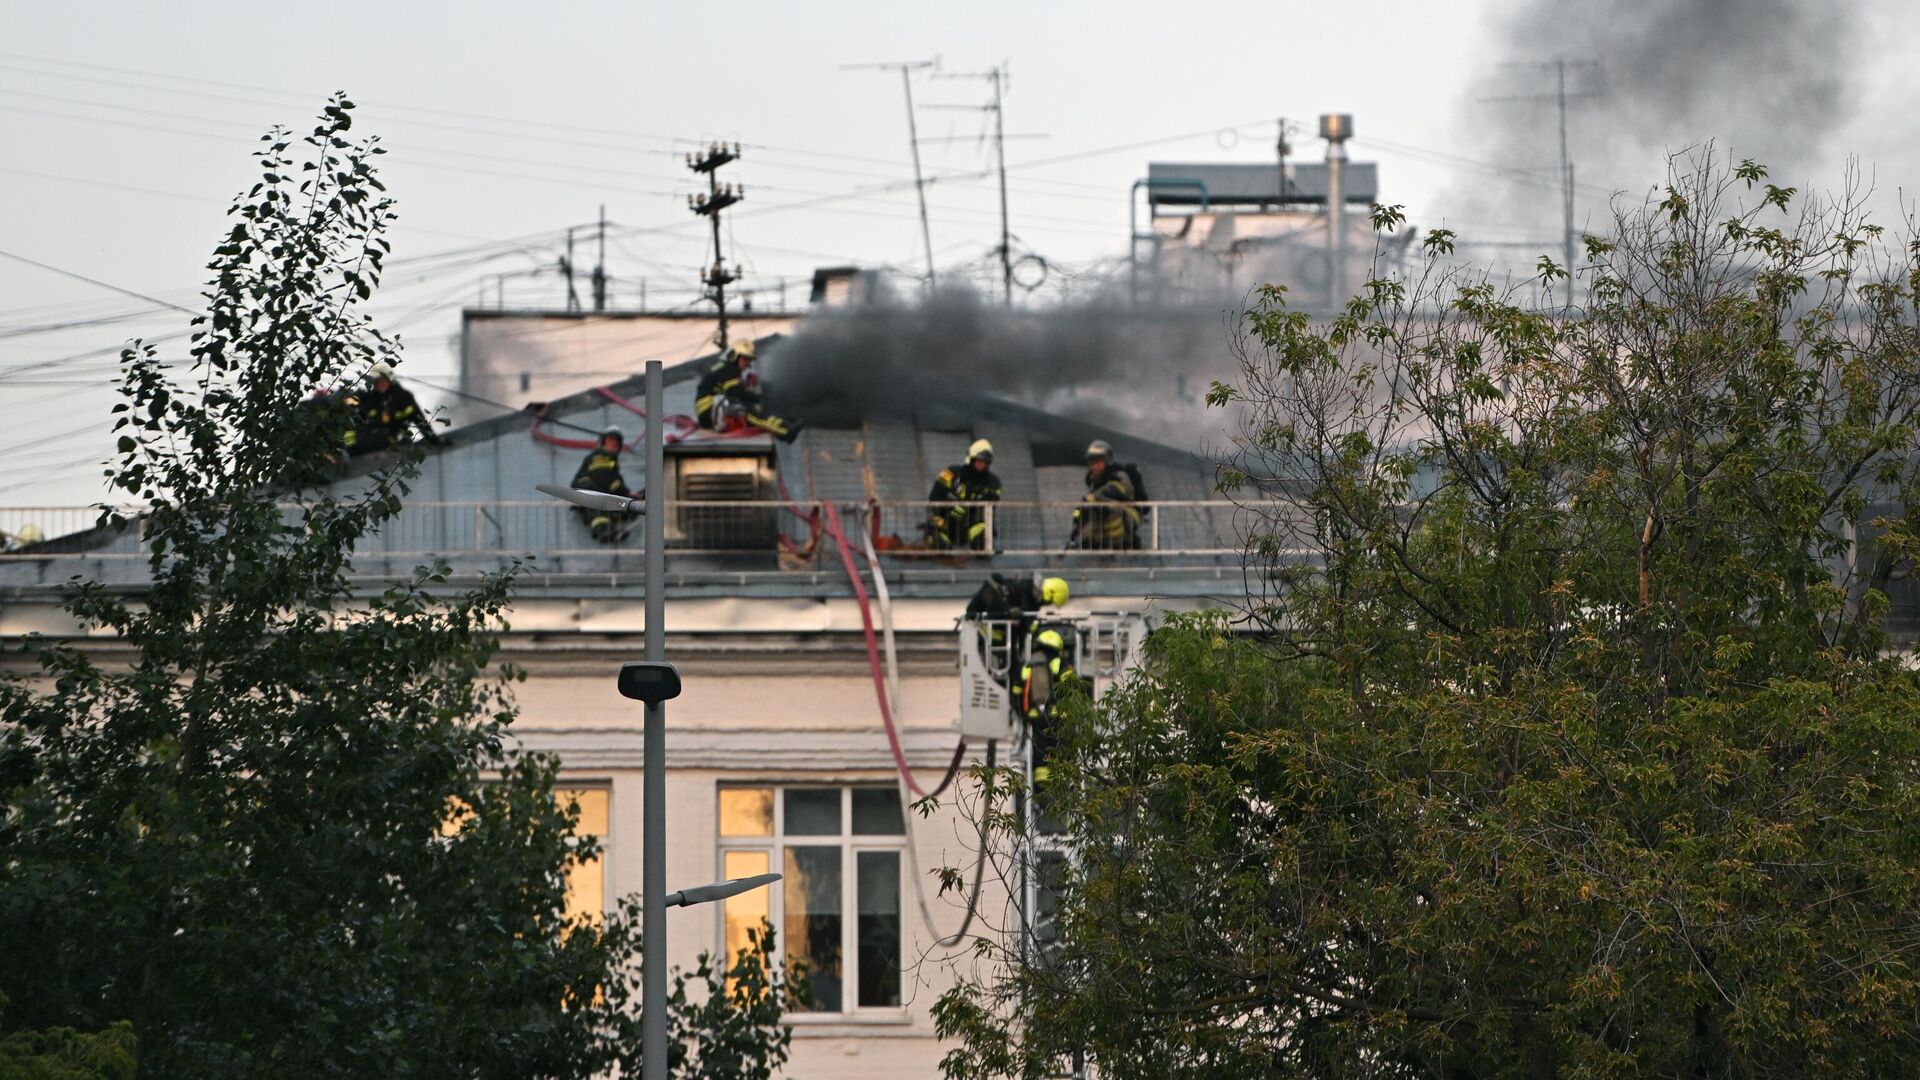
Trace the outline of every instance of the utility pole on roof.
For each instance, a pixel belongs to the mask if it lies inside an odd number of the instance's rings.
[[[911,89],[911,73],[915,70],[937,68],[937,61],[895,62],[843,65],[842,70],[899,70],[902,75],[909,126],[910,146],[926,264],[926,285],[930,291],[936,279],[930,236],[930,229],[925,196],[925,187],[919,150],[920,140],[917,134],[917,123]]]
[[[574,229],[569,227],[566,234],[566,251],[560,262],[560,268],[566,280],[567,294],[567,310],[572,313],[580,310],[579,300],[575,286]]]
[[[1572,302],[1572,276],[1575,260],[1574,164],[1569,151],[1567,107],[1569,100],[1593,99],[1601,95],[1592,91],[1569,94],[1567,88],[1568,68],[1593,70],[1599,67],[1598,61],[1559,59],[1553,61],[1502,65],[1506,67],[1520,67],[1541,70],[1552,69],[1556,78],[1556,88],[1553,94],[1518,95],[1482,98],[1483,102],[1496,103],[1507,102],[1556,103],[1558,112],[1559,174],[1562,202],[1563,253],[1564,267],[1568,273],[1567,302]]]
[[[703,274],[702,281],[711,291],[718,313],[717,345],[723,352],[729,344],[725,286],[741,278],[738,264],[730,272],[723,262],[721,212],[744,198],[744,186],[731,183],[721,184],[716,170],[741,157],[740,143],[728,144],[717,142],[710,144],[701,156],[687,155],[687,165],[693,172],[706,174],[709,184],[708,193],[689,196],[689,208],[698,215],[709,218],[712,227],[714,262]]]
[[[941,74],[937,77],[985,79],[991,83],[993,94],[991,103],[977,108],[981,111],[992,111],[994,118],[994,136],[996,147],[1000,210],[1000,243],[998,248],[1003,274],[1004,303],[1011,307],[1013,283],[1007,191],[1003,98],[1004,85],[1007,80],[1007,65],[1004,61],[984,72]],[[948,108],[975,108],[971,107],[944,106]]]
[[[597,259],[592,275],[593,310],[597,312],[605,311],[607,303],[607,276],[605,270],[605,260],[606,222],[605,204],[601,204],[599,217]]]

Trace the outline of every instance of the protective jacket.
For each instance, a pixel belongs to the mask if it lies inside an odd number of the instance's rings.
[[[756,383],[735,359],[722,357],[704,372],[696,388],[695,414],[698,426],[710,430],[726,430],[728,417],[735,417],[750,428],[765,432],[790,443],[797,438],[803,423],[770,414]]]
[[[1002,481],[990,470],[975,470],[969,462],[945,468],[936,478],[928,495],[928,503],[971,503],[1000,501],[1003,491]],[[986,525],[984,510],[976,506],[954,505],[945,507],[931,507],[928,534],[930,545],[942,549],[951,548],[962,542],[975,549],[985,547]]]
[[[695,409],[700,427],[716,428],[714,407],[723,396],[744,404],[761,401],[758,389],[752,386],[740,364],[732,358],[724,357],[711,364],[702,375],[697,386]]]
[[[1110,464],[1097,476],[1089,469],[1086,479],[1088,489],[1081,507],[1074,512],[1074,544],[1080,548],[1114,550],[1138,547],[1137,534],[1142,515],[1134,503],[1139,499],[1127,470]]]
[[[1011,620],[1040,611],[1044,604],[1040,586],[1029,575],[1011,577],[994,572],[978,589],[969,602],[965,613],[971,618]]]
[[[619,453],[595,447],[583,461],[570,484],[577,489],[627,495],[629,491],[620,472]],[[628,525],[634,518],[634,514],[577,506],[574,513],[587,524],[592,537],[604,543],[617,543],[627,535]]]
[[[1030,662],[1022,668],[1019,681],[1018,705],[1028,728],[1028,736],[1032,743],[1033,776],[1036,783],[1046,783],[1050,778],[1050,756],[1055,740],[1052,728],[1053,707],[1062,686],[1066,680],[1076,677],[1076,672],[1062,655],[1047,657],[1042,653],[1032,657]]]
[[[426,416],[422,413],[414,396],[396,381],[389,380],[387,389],[382,391],[369,386],[359,391],[351,401],[354,412],[353,426],[346,434],[346,443],[351,453],[358,454],[383,449],[403,441],[409,429],[417,429],[423,441],[437,442],[438,438]]]
[[[618,452],[595,447],[582,462],[571,483],[572,488],[616,494],[628,494],[628,489],[621,474]]]

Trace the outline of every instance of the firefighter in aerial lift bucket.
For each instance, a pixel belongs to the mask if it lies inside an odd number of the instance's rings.
[[[926,529],[928,547],[945,551],[961,545],[976,551],[984,550],[988,539],[986,514],[983,508],[972,504],[1000,501],[1003,491],[1001,480],[992,472],[993,449],[989,440],[981,438],[969,445],[967,462],[946,468],[937,476],[929,493],[930,514]]]
[[[600,435],[596,445],[582,462],[570,484],[575,489],[621,495],[631,495],[620,470],[619,456],[625,447],[623,430],[616,426],[609,426]],[[576,507],[574,512],[586,523],[594,539],[606,544],[618,544],[628,535],[634,515],[628,513],[583,507]]]
[[[1072,631],[1071,627],[1062,629],[1042,628],[1033,638],[1026,663],[1020,673],[1017,701],[1032,749],[1033,775],[1036,788],[1050,780],[1050,757],[1055,741],[1052,722],[1055,703],[1065,681],[1077,677],[1066,642]]]
[[[1011,683],[1015,658],[1007,654],[1008,643],[1018,646],[1026,641],[1044,607],[1059,608],[1069,599],[1068,583],[1060,577],[1043,577],[1037,572],[1024,577],[992,573],[972,597],[966,609],[966,618],[981,624],[981,646],[985,652],[989,668],[1003,684]]]
[[[750,369],[756,358],[757,348],[752,340],[740,340],[728,345],[724,353],[703,374],[697,386],[695,409],[698,426],[714,431],[726,431],[746,428],[766,432],[789,443],[795,440],[804,426],[802,422],[771,415],[767,409],[755,375]]]
[[[1104,440],[1096,439],[1088,446],[1085,457],[1087,493],[1073,515],[1072,533],[1067,546],[1084,550],[1130,550],[1139,548],[1138,531],[1143,519],[1144,485],[1135,466],[1115,463],[1112,447]]]

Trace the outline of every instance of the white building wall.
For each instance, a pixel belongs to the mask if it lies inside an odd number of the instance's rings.
[[[683,696],[668,705],[668,882],[673,889],[720,878],[717,792],[723,784],[888,785],[896,778],[869,675],[688,675]],[[936,1077],[943,1049],[934,1037],[930,1008],[955,978],[949,959],[974,960],[966,948],[939,950],[934,941],[958,929],[965,913],[962,898],[939,895],[934,871],[943,866],[971,867],[975,824],[951,795],[924,820],[906,807],[914,858],[902,865],[902,1009],[886,1015],[794,1015],[792,1060],[784,1075],[802,1077]],[[607,783],[612,787],[606,873],[608,900],[640,890],[642,878],[642,707],[617,695],[611,667],[604,676],[542,675],[536,663],[516,691],[522,714],[515,727],[528,748],[560,754],[567,784]],[[902,686],[908,753],[923,784],[934,783],[950,759],[958,737],[951,727],[957,689],[952,676],[903,677]],[[669,963],[690,969],[701,951],[719,952],[722,944],[718,905],[670,911]],[[976,932],[1008,925],[1007,895],[991,874]],[[914,893],[914,863],[934,925],[928,926]],[[687,664],[688,671],[711,670],[711,658]]]

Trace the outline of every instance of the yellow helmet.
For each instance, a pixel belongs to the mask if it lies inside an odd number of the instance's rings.
[[[1069,595],[1069,588],[1064,579],[1057,577],[1049,577],[1042,582],[1041,593],[1043,603],[1052,606],[1060,606],[1067,602]]]
[[[1037,647],[1045,651],[1056,654],[1060,653],[1064,647],[1064,640],[1059,632],[1052,630],[1044,630],[1035,636],[1034,642]]]
[[[969,461],[978,458],[985,458],[990,464],[994,456],[993,448],[989,440],[982,438],[974,441],[968,448],[967,457]]]
[[[729,354],[737,359],[754,360],[757,355],[757,349],[754,341],[750,339],[743,339],[732,342],[728,347]]]

